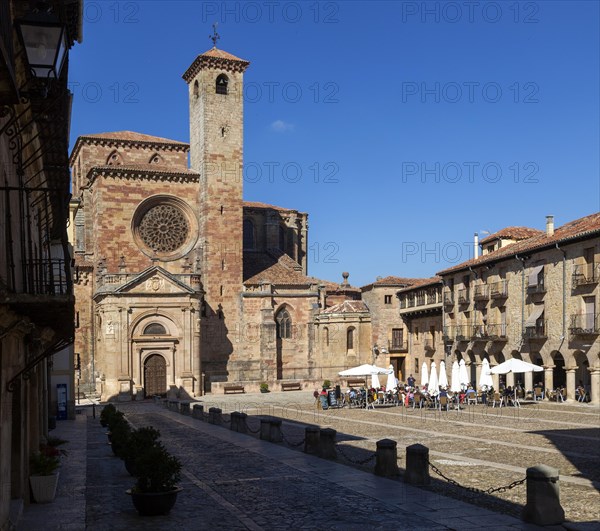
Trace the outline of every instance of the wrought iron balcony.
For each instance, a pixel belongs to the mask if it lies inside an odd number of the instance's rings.
[[[487,325],[487,333],[489,338],[494,341],[505,341],[507,338],[507,327],[506,323],[502,324],[493,323]]]
[[[470,302],[470,290],[466,288],[464,288],[458,290],[458,300],[459,304],[469,304]]]
[[[530,294],[542,294],[546,293],[546,290],[544,282],[544,277],[540,276],[536,284],[529,284],[529,281],[527,287],[527,292]]]
[[[578,286],[598,283],[600,279],[600,264],[592,264],[575,265],[572,277],[572,285],[573,289],[577,288]]]
[[[547,338],[547,320],[543,319],[538,319],[535,326],[530,327],[526,327],[523,333],[523,337],[526,339],[543,339]]]
[[[54,296],[67,295],[72,294],[71,281],[67,274],[67,265],[64,259],[37,259],[24,262],[23,266],[24,280],[22,292],[31,295],[47,295]]]
[[[450,342],[454,341],[455,337],[455,331],[453,326],[446,326],[444,327],[443,328],[443,341],[446,342]]]
[[[600,333],[600,314],[588,313],[584,313],[582,314],[576,314],[571,316],[570,332],[574,335],[596,335]]]
[[[453,292],[448,290],[443,292],[443,302],[444,306],[454,306],[454,294]]]
[[[487,301],[490,297],[490,293],[489,286],[485,284],[481,285],[476,285],[474,288],[474,292],[473,297],[475,301]]]
[[[471,328],[471,326],[466,325],[456,326],[456,341],[462,342],[466,341],[470,341],[472,333]]]
[[[507,284],[508,284],[506,280],[503,280],[490,284],[490,290],[491,298],[496,299],[506,298],[508,295]]]

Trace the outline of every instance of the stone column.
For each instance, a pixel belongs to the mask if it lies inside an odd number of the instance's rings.
[[[481,378],[481,374],[482,364],[480,363],[476,363],[476,385],[478,385]]]
[[[514,373],[510,372],[506,374],[506,383],[507,387],[509,386],[512,388],[514,388],[515,384],[515,377]]]
[[[545,379],[544,384],[544,390],[545,394],[550,390],[554,389],[553,374],[553,372],[554,366],[550,367],[548,366],[544,366],[544,375]]]
[[[576,371],[577,367],[570,367],[565,369],[566,371],[566,380],[567,398],[571,400],[575,400],[576,378]]]
[[[532,391],[533,389],[533,374],[535,373],[529,372],[528,373],[524,373],[525,378],[524,383],[525,391]]]
[[[600,404],[600,367],[592,367],[588,370],[590,370],[591,379],[590,392],[591,403],[596,405]]]
[[[493,385],[494,390],[497,391],[499,390],[499,375],[497,374],[492,373],[492,377]],[[493,368],[492,364],[491,366],[490,364],[490,369]]]

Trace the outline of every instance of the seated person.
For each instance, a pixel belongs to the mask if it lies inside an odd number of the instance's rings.
[[[477,396],[475,391],[472,386],[469,386],[467,390],[466,389],[465,398],[468,399],[476,399]]]

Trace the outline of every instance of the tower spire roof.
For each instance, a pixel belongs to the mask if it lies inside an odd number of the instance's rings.
[[[182,76],[185,81],[189,83],[201,69],[211,69],[239,72],[244,72],[250,63],[223,50],[219,49],[215,46],[198,56]]]

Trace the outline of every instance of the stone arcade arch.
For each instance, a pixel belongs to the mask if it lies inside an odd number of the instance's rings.
[[[557,351],[550,352],[554,363],[554,367],[552,369],[552,388],[567,387],[567,375],[565,370],[566,366],[565,359],[561,352]]]

